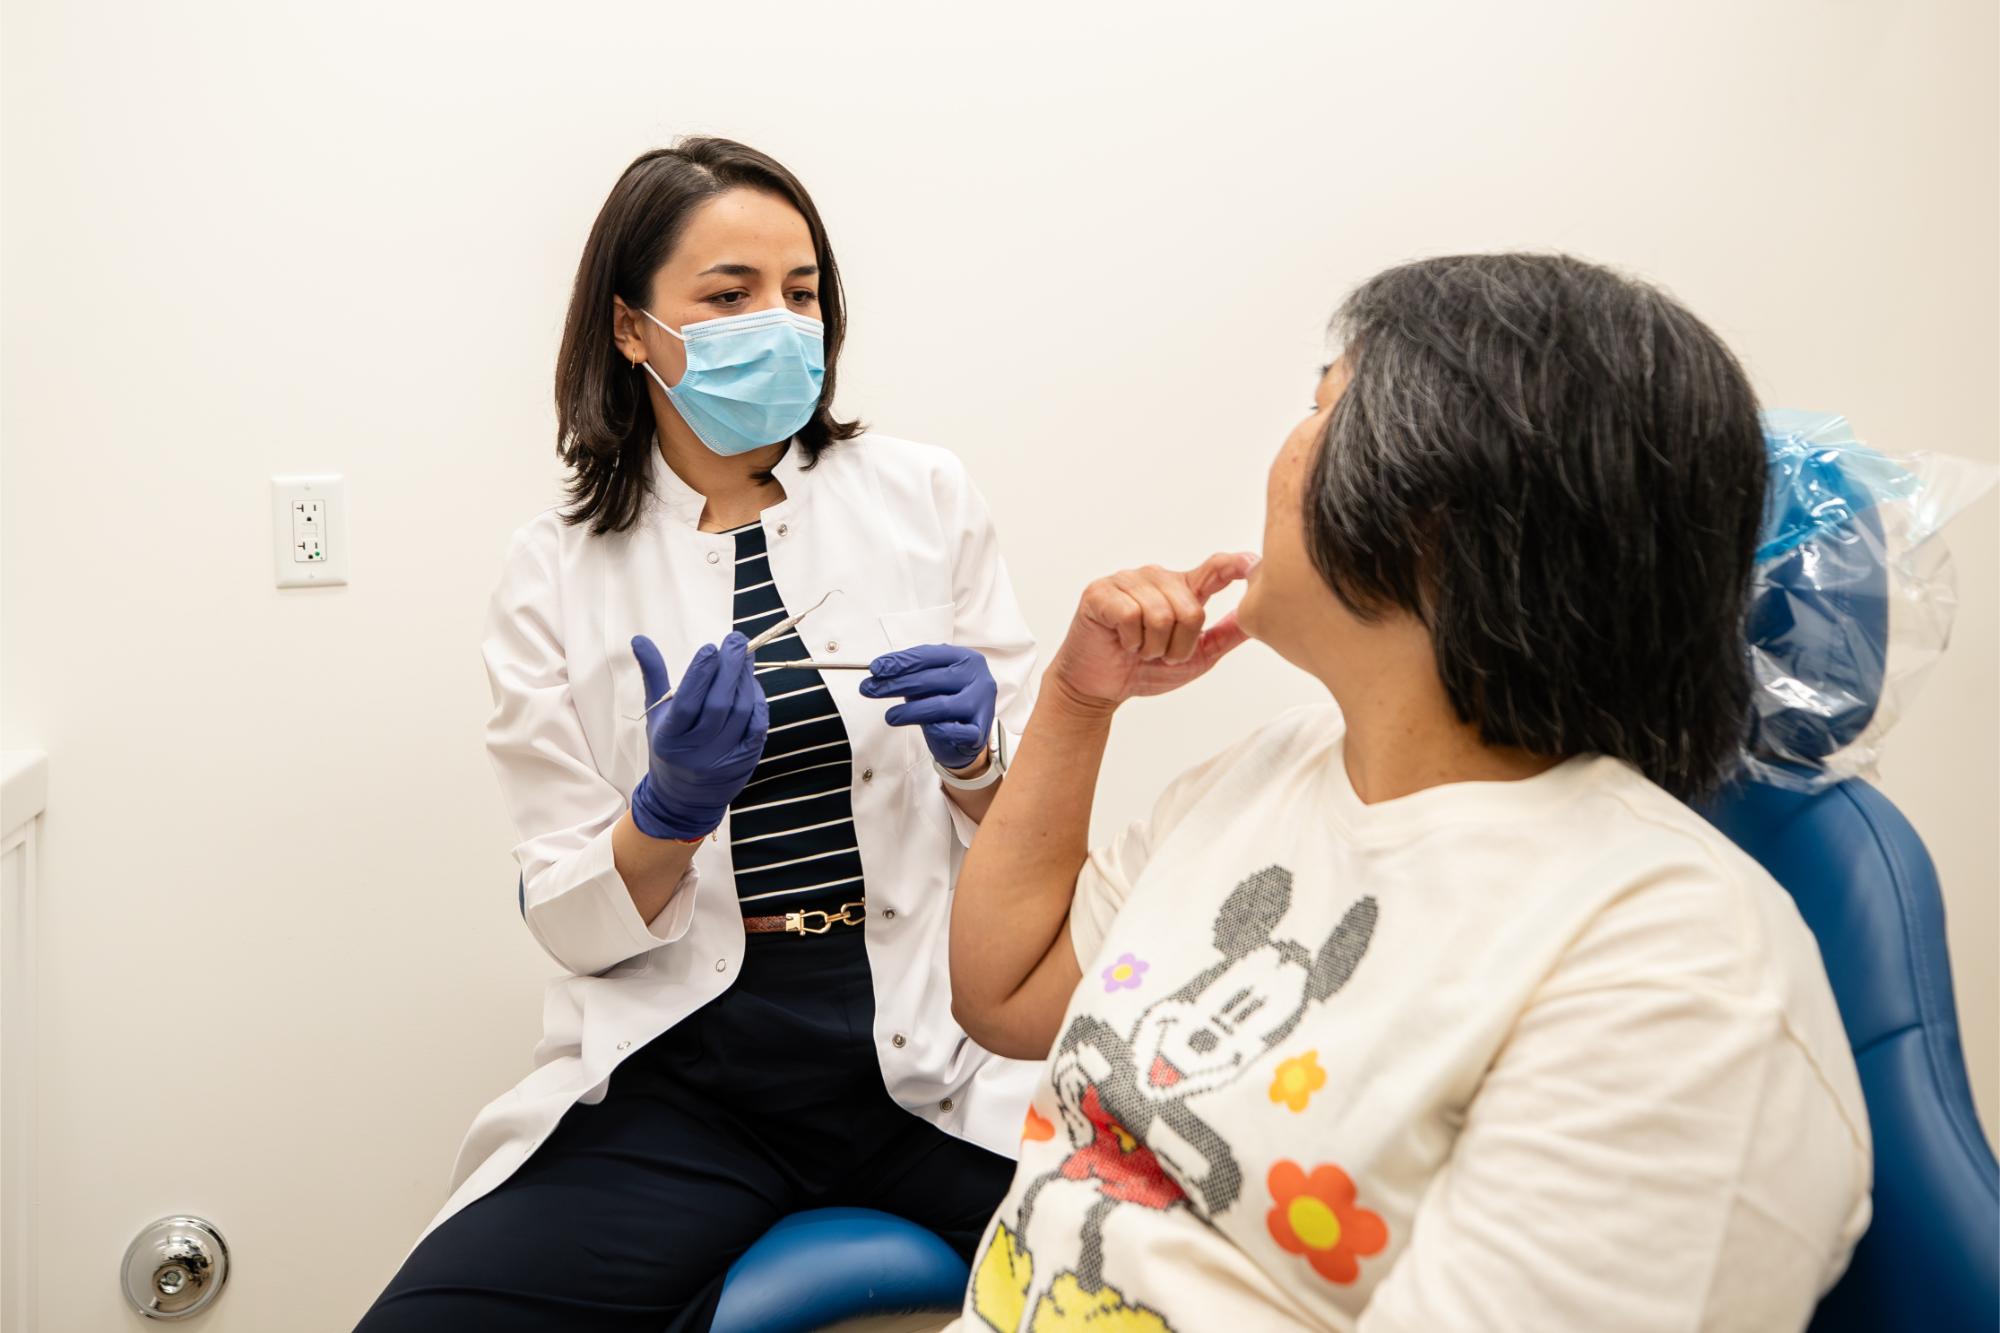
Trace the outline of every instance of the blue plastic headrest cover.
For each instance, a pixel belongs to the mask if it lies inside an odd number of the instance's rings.
[[[1881,504],[1914,495],[1918,482],[1908,471],[1857,442],[1843,417],[1824,414],[1772,410],[1764,418],[1770,472],[1764,531],[1753,576],[1747,627],[1755,676],[1750,754],[1769,763],[1809,768],[1860,737],[1874,717],[1883,690],[1888,644],[1888,574]]]
[[[1858,442],[1844,416],[1773,408],[1762,414],[1769,471],[1763,532],[1755,559],[1760,563],[1778,558],[1817,536],[1837,534],[1861,515],[1888,501],[1915,497],[1921,485],[1914,473]]]

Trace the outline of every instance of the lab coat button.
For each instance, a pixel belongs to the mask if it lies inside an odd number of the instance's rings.
[[[840,645],[835,641],[827,641],[826,650],[830,653],[834,653],[838,651]]]
[[[947,1113],[953,1110],[954,1106],[954,1101],[950,1098],[944,1098],[940,1104],[940,1110]]]
[[[893,920],[896,915],[895,909],[887,909],[882,913],[884,920]]]
[[[874,771],[871,767],[863,771],[862,778],[863,782],[872,782],[874,777]]]
[[[715,965],[715,969],[718,973],[726,971],[728,964],[726,959],[717,959]]]
[[[896,1048],[904,1048],[907,1044],[907,1039],[905,1035],[898,1033],[893,1036],[892,1043]]]
[[[788,535],[789,529],[788,524],[780,523],[777,529],[777,534],[781,537]]]
[[[719,552],[711,550],[707,555],[706,559],[711,565],[718,564],[721,558]]]
[[[632,1043],[628,1040],[617,1043],[616,1050],[623,1051],[629,1049]]]

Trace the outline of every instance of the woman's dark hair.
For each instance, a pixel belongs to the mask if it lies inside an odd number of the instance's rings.
[[[819,301],[825,330],[825,372],[819,406],[795,439],[810,468],[830,445],[861,433],[861,423],[840,421],[832,415],[838,357],[845,334],[844,296],[837,266],[820,215],[805,188],[784,166],[759,151],[724,138],[696,137],[641,155],[621,175],[595,220],[577,270],[557,362],[555,382],[559,454],[571,470],[567,523],[586,523],[597,534],[626,530],[635,522],[645,496],[654,419],[645,379],[618,351],[613,336],[614,295],[636,310],[649,304],[651,280],[669,256],[694,208],[732,188],[760,190],[789,202],[807,221],[820,271]]]
[[[1763,510],[1766,466],[1757,400],[1738,362],[1711,329],[1662,292],[1598,266],[1563,256],[1507,254],[1437,258],[1390,269],[1357,288],[1334,319],[1351,379],[1333,410],[1314,467],[1303,519],[1314,564],[1345,605],[1366,619],[1399,608],[1427,624],[1450,703],[1488,742],[1552,757],[1601,752],[1628,761],[1670,793],[1691,798],[1717,782],[1746,734],[1750,683],[1743,629],[1747,588]]]

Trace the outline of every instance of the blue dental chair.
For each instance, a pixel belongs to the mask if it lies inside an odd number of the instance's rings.
[[[730,1268],[712,1327],[713,1333],[810,1333],[858,1317],[916,1311],[937,1312],[932,1326],[944,1323],[961,1307],[969,1276],[967,1264],[938,1236],[913,1222],[874,1210],[854,1208],[826,1208],[794,1214],[777,1223]]]
[[[2000,1170],[1976,1118],[1962,1056],[1938,880],[1921,839],[1892,803],[1865,781],[1851,778],[1810,794],[1766,781],[1742,780],[1713,797],[1702,812],[1788,890],[1818,942],[1861,1077],[1874,1143],[1873,1220],[1842,1279],[1822,1301],[1808,1333],[1989,1333],[2000,1325]],[[1877,517],[1864,509],[1766,566],[1751,610],[1750,640],[1808,693],[1812,706],[1765,713],[1757,722],[1750,750],[1773,779],[1801,775],[1860,736],[1874,716],[1884,678],[1890,606]]]

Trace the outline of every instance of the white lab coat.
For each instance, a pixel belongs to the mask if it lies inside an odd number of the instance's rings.
[[[704,501],[653,454],[653,495],[633,529],[598,537],[548,511],[517,532],[489,613],[482,649],[496,700],[487,741],[517,833],[527,927],[568,974],[549,984],[534,1071],[478,1114],[457,1157],[451,1197],[431,1227],[493,1188],[523,1164],[575,1102],[600,1100],[618,1063],[726,989],[740,968],[744,942],[726,824],[700,848],[674,897],[652,922],[642,920],[614,866],[610,833],[647,764],[643,725],[627,719],[647,703],[629,640],[644,632],[659,646],[676,679],[700,645],[720,639],[732,623],[734,538],[697,529]],[[921,643],[950,642],[982,651],[998,681],[998,721],[1016,735],[1032,709],[1036,659],[982,498],[949,452],[871,433],[834,447],[808,472],[794,450],[774,468],[787,498],[762,513],[773,576],[793,611],[839,590],[799,628],[811,653],[855,661]],[[959,862],[976,826],[947,798],[917,727],[888,727],[885,703],[859,695],[860,672],[826,673],[853,750],[852,798],[865,881],[878,1058],[888,1093],[912,1113],[986,1149],[1013,1157],[1038,1067],[985,1053],[952,1021],[947,963],[948,905]]]

